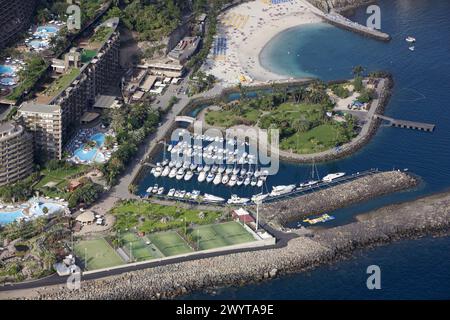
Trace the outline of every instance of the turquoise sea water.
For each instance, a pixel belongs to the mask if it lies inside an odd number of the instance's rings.
[[[450,2],[445,0],[391,0],[379,2],[382,15],[382,29],[394,37],[390,43],[379,42],[326,24],[316,24],[292,29],[280,34],[269,43],[261,54],[260,59],[264,66],[274,72],[297,77],[313,76],[326,80],[350,78],[353,66],[362,65],[370,71],[387,70],[393,74],[395,82],[394,92],[386,111],[386,115],[401,119],[422,121],[436,124],[436,131],[431,134],[409,130],[382,127],[369,145],[349,158],[319,165],[320,173],[342,171],[353,172],[375,167],[384,169],[393,168],[407,168],[421,177],[424,183],[418,188],[410,192],[391,195],[332,213],[338,218],[328,226],[350,222],[354,215],[391,203],[412,200],[418,197],[447,190],[450,186],[450,44]],[[332,267],[323,267],[306,274],[299,274],[258,285],[221,290],[215,298],[234,299],[394,299],[450,299],[450,238],[446,238],[406,241],[358,254],[355,259],[337,264]],[[383,273],[383,290],[374,292],[365,288],[366,269],[369,264],[379,264]],[[306,167],[284,164],[279,178],[287,183],[305,176],[307,172]],[[417,38],[416,51],[408,51],[409,44],[404,40],[409,34]],[[361,23],[367,19],[365,8],[358,10],[352,19]],[[194,294],[189,298],[212,298],[208,295]]]

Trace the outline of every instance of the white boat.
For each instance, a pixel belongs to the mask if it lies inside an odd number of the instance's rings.
[[[167,149],[169,153],[173,148],[173,146],[171,145],[169,145]]]
[[[200,195],[200,191],[196,190],[193,190],[191,194],[191,199],[193,200],[197,200]]]
[[[232,187],[236,185],[238,179],[236,174],[233,174],[230,179],[228,183],[228,186]]]
[[[412,43],[416,42],[416,39],[414,37],[410,36],[408,36],[405,40],[410,43]]]
[[[163,170],[162,167],[156,167],[154,173],[153,173],[156,178],[161,176]]]
[[[155,194],[157,193],[159,188],[158,184],[155,184],[152,189],[152,193]]]
[[[243,177],[239,177],[237,180],[236,184],[238,185],[236,186],[241,186],[244,182],[244,178]]]
[[[180,199],[181,197],[181,199],[185,197],[186,193],[185,189],[184,191],[183,189],[181,192],[180,190],[179,197]]]
[[[206,202],[215,203],[220,203],[225,201],[225,199],[220,197],[205,193],[204,197],[204,201]]]
[[[191,179],[193,176],[194,175],[192,171],[189,170],[184,177],[184,180],[187,181],[191,180]]]
[[[242,198],[234,194],[233,194],[229,200],[226,202],[229,204],[245,204],[249,202],[251,200],[248,198]]]
[[[219,173],[223,173],[225,171],[226,167],[224,165],[220,165],[218,171]]]
[[[174,161],[170,161],[168,165],[169,165],[169,168],[173,168],[176,164]]]
[[[178,169],[182,167],[183,163],[182,165],[182,162],[179,161],[178,163],[177,161],[175,167]]]
[[[254,187],[255,186],[256,186],[258,181],[256,177],[253,177],[251,180],[251,181],[250,185]]]
[[[201,171],[197,179],[200,183],[205,181],[206,177],[206,173],[203,171]]]
[[[247,173],[247,169],[246,168],[242,168],[241,171],[241,176],[243,176]]]
[[[211,169],[211,166],[207,164],[207,166],[206,164],[203,169],[206,173],[207,172]]]
[[[210,172],[206,177],[206,179],[207,183],[208,183],[212,182],[215,178],[215,175],[214,174]]]
[[[170,172],[170,170],[169,166],[166,166],[163,171],[162,170],[161,176],[164,177],[168,176]]]
[[[268,197],[269,197],[269,194],[264,194],[260,193],[260,194],[255,195],[251,197],[252,202],[257,203],[261,203],[262,201]]]
[[[215,165],[213,165],[211,169],[211,172],[215,173],[218,172],[219,166]]]
[[[229,181],[230,179],[229,175],[225,174],[226,175],[223,175],[221,182],[226,185]]]
[[[183,168],[187,170],[188,168],[189,170],[190,164],[189,162],[188,162],[184,162],[183,164]]]
[[[305,183],[302,183],[300,184],[298,189],[301,189],[311,187],[319,183],[319,181],[312,180]]]
[[[164,192],[164,187],[160,187],[157,191],[157,193],[158,195],[162,195]]]
[[[229,166],[228,165],[225,171],[226,174],[228,174],[232,173],[233,169],[233,167]]]
[[[243,186],[248,186],[251,182],[251,181],[250,177],[246,177],[243,183],[245,185]]]
[[[168,160],[163,160],[161,164],[163,168],[164,167],[167,166],[169,162]]]
[[[170,189],[167,195],[170,197],[173,197],[176,190],[173,188],[171,189]]]
[[[153,187],[151,186],[147,188],[146,191],[148,193],[152,193],[152,191]]]
[[[336,179],[341,177],[345,176],[346,173],[340,172],[341,173],[337,173],[329,174],[322,179],[323,182],[331,182]]]
[[[174,167],[173,167],[170,172],[168,177],[170,178],[174,178],[175,177],[177,173],[177,169]]]
[[[259,178],[256,185],[258,187],[262,187],[264,183],[264,180],[260,178]]]
[[[410,47],[409,48],[410,51],[415,51],[415,46],[412,46]]]
[[[197,172],[199,172],[199,173],[203,171],[203,166],[201,165],[200,164],[197,168]]]
[[[219,172],[215,177],[213,181],[213,184],[216,185],[220,184],[222,180],[222,176]]]
[[[193,163],[192,163],[189,168],[192,172],[193,171],[197,168],[197,164]]]
[[[184,176],[185,173],[183,168],[179,168],[177,172],[176,177],[177,180],[181,180]]]
[[[282,185],[278,186],[274,186],[271,193],[270,194],[272,197],[281,195],[286,194],[291,192],[295,189],[296,185]]]
[[[235,168],[234,166],[233,172],[232,170],[233,175],[237,175],[239,173],[240,169],[240,168],[236,166]]]

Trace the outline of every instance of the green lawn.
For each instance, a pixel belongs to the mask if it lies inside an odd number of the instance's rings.
[[[200,226],[192,230],[191,233],[194,241],[198,241],[200,250],[204,250],[227,246],[234,245],[247,242],[255,241],[254,237],[240,224],[234,221],[220,224]]]
[[[69,72],[62,75],[52,83],[50,87],[46,89],[45,93],[47,96],[51,96],[55,95],[62,90],[68,86],[80,73],[80,69],[76,68],[72,68]]]
[[[203,220],[199,215],[201,211],[174,206],[166,206],[150,203],[143,201],[128,201],[120,204],[113,209],[112,213],[116,218],[116,222],[115,226],[116,230],[123,230],[137,227],[141,232],[148,233],[159,231],[163,231],[180,228],[191,223],[198,224],[209,224],[213,223],[221,216],[221,212],[211,211],[203,211],[204,216]],[[139,217],[143,218],[143,222],[138,226]],[[166,222],[160,220],[166,218]]]
[[[92,59],[97,53],[97,51],[95,50],[84,49],[81,56],[81,61],[82,63],[86,63],[92,60]]]
[[[215,126],[228,128],[237,125],[243,124],[250,125],[254,125],[257,123],[261,113],[259,110],[250,108],[243,108],[240,111],[232,109],[233,110],[216,110],[207,112],[205,116],[205,120],[207,124]]]
[[[186,253],[192,252],[193,251],[177,232],[173,231],[164,232],[149,234],[148,238],[153,244],[157,246],[162,253],[166,256],[171,256]]]
[[[106,268],[115,266],[120,265],[125,263],[112,247],[108,244],[106,240],[102,238],[98,238],[100,239],[82,241],[76,244],[74,249],[77,256],[84,261],[87,257],[87,270],[92,270]]]
[[[314,128],[308,132],[302,133],[296,133],[293,135],[280,141],[280,148],[283,150],[288,150],[293,149],[295,153],[303,154],[307,154],[325,151],[334,147],[342,140],[342,135],[344,134],[338,126],[329,124],[325,124]]]
[[[143,239],[139,237],[134,233],[129,232],[122,235],[121,238],[123,239],[124,243],[122,247],[127,253],[131,257],[136,261],[141,261],[164,257],[155,246],[151,244],[149,245],[146,244],[147,238]],[[130,254],[130,250],[132,250],[132,254]]]
[[[57,196],[60,197],[64,197],[66,187],[68,183],[69,178],[82,173],[87,170],[87,166],[83,166],[73,166],[69,168],[63,168],[55,170],[48,170],[46,169],[41,171],[42,177],[40,181],[38,182],[34,188],[45,194],[47,196],[53,197]],[[49,189],[44,187],[48,182],[53,182],[57,183],[56,187]]]

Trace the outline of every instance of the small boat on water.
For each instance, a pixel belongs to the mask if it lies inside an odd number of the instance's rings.
[[[206,173],[207,172],[211,169],[211,166],[207,164],[207,166],[206,164],[203,169]]]
[[[224,172],[226,168],[224,165],[220,165],[218,171],[218,172],[222,174]]]
[[[232,170],[233,175],[237,175],[239,173],[240,169],[240,168],[236,166],[233,168],[233,172]]]
[[[239,177],[237,180],[236,184],[238,185],[236,186],[241,186],[244,182],[244,178],[243,177]]]
[[[183,168],[179,168],[177,172],[176,177],[177,180],[181,180],[184,176],[185,173]]]
[[[258,187],[262,187],[264,183],[264,179],[260,178],[259,178],[256,185]]]
[[[297,189],[302,189],[311,187],[319,183],[319,181],[312,180],[310,181],[309,181],[305,183],[301,183]]]
[[[185,197],[186,193],[186,192],[187,191],[183,190],[179,192],[179,198],[181,199]]]
[[[256,186],[258,181],[256,177],[253,177],[251,180],[250,185],[254,187],[255,186]]]
[[[213,181],[213,184],[216,185],[220,184],[222,180],[222,176],[219,172],[215,177]]]
[[[196,190],[193,190],[191,193],[191,197],[189,197],[193,200],[197,200],[198,199],[200,195],[200,191]]]
[[[205,181],[206,177],[206,173],[203,171],[201,171],[197,179],[200,183]]]
[[[242,198],[234,194],[232,194],[230,199],[228,199],[227,203],[230,204],[245,204],[249,202],[251,200],[247,198]]]
[[[189,169],[192,171],[193,171],[197,168],[197,164],[193,163],[191,164]]]
[[[185,175],[184,178],[185,182],[186,181],[192,180],[191,179],[193,176],[194,175],[192,171],[189,170]]]
[[[208,183],[212,182],[215,178],[215,175],[213,173],[209,173],[206,178],[207,183]]]
[[[177,173],[177,169],[174,167],[173,167],[170,172],[168,177],[170,178],[174,178],[175,177]]]
[[[162,195],[164,192],[164,187],[160,187],[159,189],[158,187],[157,193],[158,195]]]
[[[205,193],[204,198],[203,198],[205,202],[214,203],[220,203],[225,201],[225,199],[220,197]]]
[[[245,185],[243,186],[247,186],[251,183],[251,179],[248,175],[245,179],[243,184]]]
[[[175,162],[171,161],[170,161],[168,165],[170,167],[168,168],[172,168],[177,164]]]
[[[169,161],[165,159],[166,160],[163,160],[161,164],[163,168],[164,167],[167,166],[169,162]]]
[[[233,167],[231,166],[227,166],[226,170],[225,171],[225,172],[227,175],[231,173],[232,173],[233,169]]]
[[[279,186],[274,186],[270,195],[271,196],[273,197],[278,196],[292,192],[295,189],[296,185],[281,185]]]
[[[153,187],[151,192],[154,194],[156,194],[157,193],[159,188],[158,184],[155,184]]]
[[[228,174],[224,174],[221,181],[223,185],[224,183],[224,185],[228,184],[228,183],[230,179],[229,175]]]
[[[408,36],[405,40],[410,43],[415,43],[416,42],[416,38],[412,37],[413,36]]]
[[[230,179],[228,183],[228,186],[231,187],[235,186],[237,182],[238,179],[236,174],[233,174]]]
[[[162,170],[161,176],[164,177],[168,176],[170,172],[170,167],[168,166],[166,166],[163,171]]]
[[[334,216],[331,216],[327,214],[323,214],[322,216],[316,218],[310,219],[304,219],[303,222],[306,222],[312,225],[319,223],[323,223],[332,220],[336,219],[335,218]]]
[[[415,51],[415,46],[410,46],[409,49],[411,51]]]
[[[179,161],[177,163],[176,161],[175,167],[178,169],[182,167],[183,163]]]
[[[252,202],[257,203],[261,203],[262,201],[268,197],[269,197],[269,194],[264,194],[260,193],[260,194],[255,195],[251,197]]]
[[[172,197],[174,196],[176,190],[173,188],[171,189],[170,189],[167,195],[167,196]]]
[[[342,172],[337,173],[329,174],[322,179],[323,182],[331,182],[336,179],[341,177],[345,176],[346,173]]]
[[[146,191],[148,193],[152,193],[153,187],[151,186],[147,188]]]

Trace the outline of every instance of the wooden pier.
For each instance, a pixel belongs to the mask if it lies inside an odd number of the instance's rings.
[[[390,126],[410,129],[428,132],[433,132],[435,128],[435,125],[433,124],[424,123],[411,121],[403,120],[399,120],[389,117],[381,115],[375,114],[373,118],[383,120],[388,122]]]

